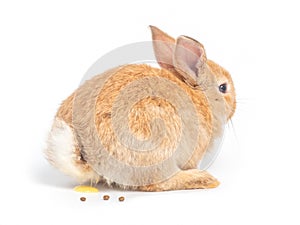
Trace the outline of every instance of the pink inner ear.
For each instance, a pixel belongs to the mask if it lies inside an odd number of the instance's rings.
[[[181,68],[178,68],[186,72],[193,73],[194,76],[197,76],[199,63],[203,63],[203,59],[202,57],[204,53],[204,49],[202,48],[201,44],[196,41],[193,39],[183,36],[182,36],[177,39],[176,54],[175,56],[179,67],[179,64]]]
[[[175,49],[174,60],[174,65],[176,70],[183,76],[186,81],[194,86],[198,84],[199,69],[201,70],[203,69],[202,64],[205,63],[206,58],[205,56],[205,52],[203,46],[198,42],[193,39],[184,36],[180,36],[177,40]]]
[[[191,51],[191,53],[196,55],[199,58],[201,58],[204,53],[204,51],[201,47],[201,44],[195,40],[191,38],[184,36],[181,38],[179,38],[177,43],[180,47],[181,46],[189,51]]]

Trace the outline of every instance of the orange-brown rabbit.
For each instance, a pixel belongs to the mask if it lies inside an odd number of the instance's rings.
[[[203,45],[189,37],[183,36],[174,39],[155,27],[151,26],[153,41],[154,52],[161,69],[156,68],[143,64],[130,64],[111,69],[86,81],[70,96],[63,102],[56,115],[48,140],[46,155],[49,162],[63,172],[75,178],[81,183],[88,182],[95,183],[102,181],[130,189],[148,191],[160,191],[186,189],[211,188],[218,186],[219,182],[207,172],[199,170],[197,166],[207,151],[216,147],[214,142],[222,136],[224,125],[232,116],[235,110],[235,91],[230,74],[220,66],[207,58]]]

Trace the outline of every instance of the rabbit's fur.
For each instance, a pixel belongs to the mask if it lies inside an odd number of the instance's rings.
[[[56,115],[53,126],[48,139],[48,146],[45,152],[50,163],[65,173],[77,179],[81,183],[88,182],[96,183],[103,180],[109,184],[113,183],[125,188],[146,191],[157,191],[216,187],[219,183],[215,178],[205,171],[198,170],[197,166],[204,155],[213,146],[214,140],[222,136],[222,128],[227,120],[231,118],[235,110],[235,91],[230,74],[224,69],[212,61],[207,59],[203,46],[191,38],[181,36],[176,40],[155,27],[151,26],[154,50],[158,62],[163,69],[154,68],[147,65],[126,65],[111,69],[100,75],[94,77],[84,83],[69,97],[63,102]],[[132,151],[134,143],[138,143],[138,148],[148,149],[153,148],[152,140],[156,140],[155,151]],[[153,165],[162,161],[166,163],[157,170],[147,170],[145,166]],[[220,93],[218,86],[227,83],[227,93]],[[174,148],[180,146],[173,161],[167,162],[174,153]],[[176,172],[169,174],[168,167],[173,169],[175,159],[177,167]],[[117,164],[118,161],[125,162],[126,169],[122,169],[122,164]],[[182,131],[183,128],[191,128],[191,133]],[[129,148],[122,140],[127,141],[133,145]],[[124,131],[124,126],[130,130],[130,135]],[[115,131],[120,131],[121,141]],[[198,131],[194,137],[193,128]],[[153,93],[146,97],[144,93]],[[132,100],[135,104],[128,106]],[[117,100],[121,103],[114,105]],[[187,107],[191,103],[193,107]]]

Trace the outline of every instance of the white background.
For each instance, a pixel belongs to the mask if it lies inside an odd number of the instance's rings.
[[[147,1],[0,1],[0,129],[1,135],[0,224],[271,224],[299,224],[300,192],[299,137],[300,45],[299,23],[300,17],[298,1],[184,1]],[[80,194],[73,192],[72,187],[77,183],[50,167],[43,157],[42,150],[53,117],[61,101],[77,87],[83,75],[99,57],[117,47],[139,41],[150,41],[149,24],[156,25],[175,37],[182,34],[191,36],[203,43],[209,57],[222,65],[230,71],[236,84],[238,103],[236,115],[233,120],[234,128],[230,127],[221,153],[209,171],[222,182],[218,189],[151,193],[139,193],[101,188],[101,193],[87,196],[87,202],[79,202]],[[111,200],[106,202],[99,200],[103,194],[110,194]],[[116,198],[123,194],[127,200],[120,204]]]

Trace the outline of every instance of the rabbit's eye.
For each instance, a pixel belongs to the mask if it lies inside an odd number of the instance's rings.
[[[227,91],[227,84],[225,83],[221,84],[219,87],[219,91],[222,93],[226,93]]]

